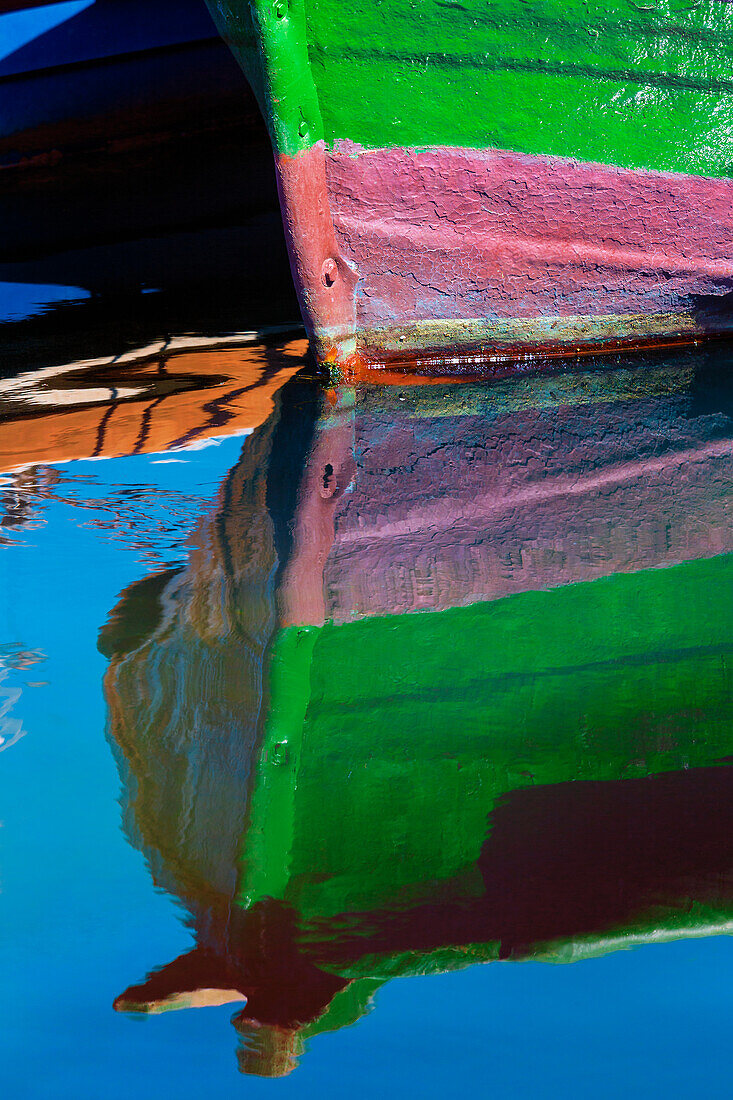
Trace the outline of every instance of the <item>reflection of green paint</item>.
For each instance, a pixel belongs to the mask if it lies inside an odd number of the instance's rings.
[[[374,995],[383,983],[383,979],[367,977],[354,980],[335,996],[322,1016],[302,1029],[301,1038],[306,1042],[317,1035],[338,1030],[354,1023],[369,1011]]]
[[[310,664],[298,657],[287,679],[273,674],[269,730],[253,793],[251,826],[263,839],[248,841],[239,892],[250,901],[269,894],[290,902],[306,921],[381,907],[400,908],[433,896],[437,885],[444,900],[478,897],[484,887],[476,865],[496,799],[521,787],[581,780],[617,780],[711,764],[731,753],[732,557],[723,557],[630,574],[443,611],[377,618],[313,629],[308,644]],[[298,765],[282,772],[290,784],[287,798],[271,786],[268,746],[288,729],[291,742],[302,739]],[[298,636],[295,627],[281,635],[281,661]]]
[[[663,0],[643,6],[624,0],[462,0],[461,4],[443,0],[353,0],[310,0],[304,14],[300,2],[291,5],[286,19],[276,19],[277,3],[256,2],[252,7],[259,22],[263,64],[254,61],[252,26],[244,0],[210,0],[213,11],[263,100],[278,151],[290,153],[319,139],[348,139],[370,146],[445,144],[566,156],[639,168],[654,168],[724,177],[731,174],[730,132],[733,121],[733,11],[731,5],[710,0],[695,4]],[[306,137],[297,135],[298,110],[302,106],[315,119]]]
[[[270,656],[270,695],[275,702],[269,714],[260,751],[256,781],[251,800],[250,820],[241,857],[248,871],[240,886],[239,901],[245,908],[260,897],[282,897],[287,887],[290,870],[289,862],[293,831],[294,800],[302,747],[303,722],[308,701],[310,664],[318,630],[311,627],[294,627],[282,632],[273,645]]]
[[[597,958],[615,951],[644,945],[665,943],[677,939],[733,934],[733,908],[729,906],[718,908],[690,904],[686,911],[654,911],[633,925],[601,935],[580,936],[571,940],[533,945],[524,959],[549,963],[563,964]],[[407,951],[378,955],[364,955],[347,965],[338,967],[338,974],[352,979],[360,985],[370,980],[381,984],[395,977],[405,977],[459,970],[477,963],[495,962],[500,958],[500,943],[489,942],[439,948],[429,953]]]

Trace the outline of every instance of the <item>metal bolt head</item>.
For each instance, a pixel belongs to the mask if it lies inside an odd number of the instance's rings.
[[[332,463],[325,463],[321,479],[320,494],[323,499],[327,499],[334,496],[338,487],[338,483]]]
[[[338,278],[338,266],[336,262],[333,258],[328,258],[322,265],[321,277],[323,285],[327,288],[332,287]]]
[[[298,129],[298,133],[300,137],[304,138],[307,136],[309,128],[307,122],[303,119],[299,125]]]
[[[275,14],[278,19],[282,19],[287,15],[288,6],[286,0],[277,0],[274,10],[275,10]]]
[[[282,766],[288,764],[290,756],[289,751],[288,740],[284,740],[275,744],[272,748],[270,754],[271,763],[277,766]]]

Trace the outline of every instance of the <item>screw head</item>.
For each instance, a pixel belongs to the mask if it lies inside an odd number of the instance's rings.
[[[273,765],[278,766],[282,766],[289,763],[289,748],[287,740],[275,744],[271,749],[270,758]]]
[[[278,19],[283,19],[287,13],[287,4],[286,0],[279,0],[275,5],[275,14]]]
[[[332,463],[325,463],[321,479],[320,494],[323,499],[327,499],[334,496],[338,487],[338,483]]]
[[[338,278],[338,266],[336,262],[333,258],[328,258],[322,265],[321,276],[323,285],[327,288],[332,287]]]
[[[304,138],[308,133],[309,128],[307,123],[304,118],[299,125],[298,129],[298,133],[300,137]]]

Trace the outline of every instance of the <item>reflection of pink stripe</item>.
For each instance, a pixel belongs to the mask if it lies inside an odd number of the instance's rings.
[[[522,507],[616,489],[631,482],[644,482],[655,476],[668,476],[683,470],[687,473],[696,466],[719,459],[730,458],[733,451],[733,441],[726,439],[673,454],[619,464],[601,472],[587,475],[578,474],[549,478],[537,485],[532,485],[506,493],[496,492],[475,495],[470,501],[462,500],[457,502],[448,496],[441,500],[420,505],[407,516],[394,520],[381,519],[371,526],[364,522],[357,528],[339,533],[339,545],[366,542],[373,538],[400,537],[430,530],[454,527],[458,521],[469,521],[478,518],[486,522],[504,512]]]
[[[733,181],[648,172],[505,152],[439,148],[418,152],[406,149],[363,150],[343,142],[327,157],[329,201],[343,251],[359,272],[359,324],[368,326],[431,318],[516,317],[652,312],[691,308],[691,296],[726,292],[733,288]]]
[[[376,505],[373,486],[368,501],[372,514],[360,506],[358,485],[336,522],[336,537],[324,570],[328,617],[345,622],[357,615],[399,614],[422,610],[435,610],[495,599],[515,593],[574,584],[617,573],[628,573],[733,552],[732,498],[729,492],[733,447],[727,439],[655,459],[624,463],[594,474],[548,478],[548,482],[474,497],[459,488],[442,498],[418,502],[421,477],[412,484],[408,509],[387,500]],[[435,482],[425,486],[426,497],[435,492]]]

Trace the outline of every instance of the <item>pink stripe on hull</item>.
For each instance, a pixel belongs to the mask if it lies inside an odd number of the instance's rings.
[[[720,295],[733,289],[733,181],[641,171],[501,151],[440,148],[418,151],[396,148],[367,151],[342,141],[327,156],[327,177],[330,206],[342,251],[360,274],[357,296],[358,326],[372,328],[428,319],[496,318],[653,313],[695,309],[695,296]]]

